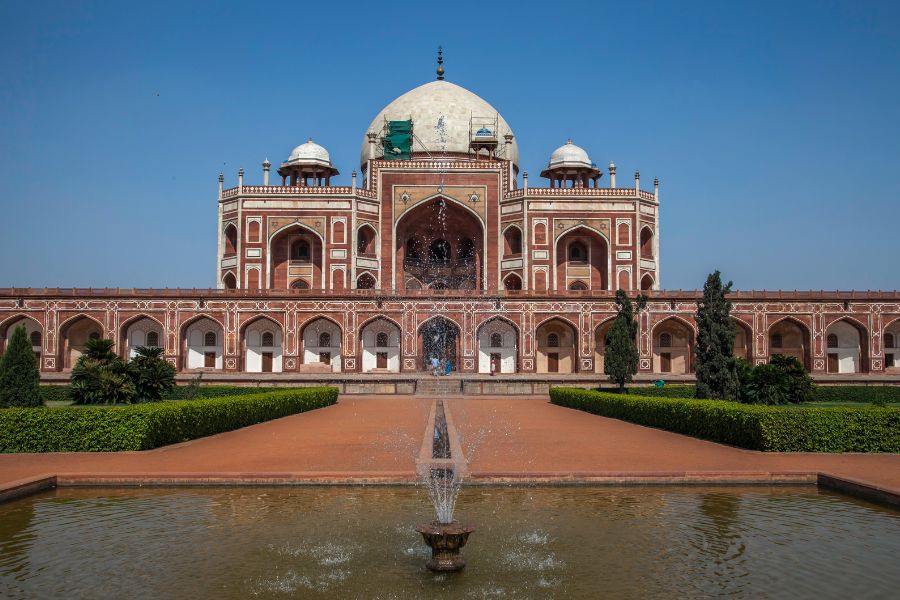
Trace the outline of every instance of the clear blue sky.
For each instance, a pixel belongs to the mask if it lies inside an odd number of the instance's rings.
[[[741,289],[896,289],[898,285],[898,170],[900,150],[900,2],[596,2],[358,3],[16,2],[0,4],[0,197],[2,204],[0,286],[208,287],[215,284],[216,175],[223,169],[229,187],[243,165],[249,183],[259,183],[263,158],[277,164],[310,135],[329,149],[345,185],[358,162],[360,144],[370,119],[391,99],[433,78],[435,46],[444,45],[448,80],[471,89],[499,109],[518,136],[522,168],[536,177],[553,149],[571,136],[600,166],[614,160],[625,183],[639,167],[646,188],[657,175],[662,181],[662,286],[669,289],[699,288],[708,271],[718,268]]]

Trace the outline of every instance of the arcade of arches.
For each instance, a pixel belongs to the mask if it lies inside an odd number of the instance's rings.
[[[289,295],[258,300],[221,296],[197,293],[177,301],[178,311],[166,312],[174,300],[128,299],[87,298],[78,302],[103,309],[83,311],[65,308],[57,316],[46,310],[0,308],[0,351],[16,326],[23,325],[44,372],[67,371],[76,363],[89,339],[108,337],[116,342],[115,351],[127,360],[139,346],[161,347],[167,360],[181,370],[265,373],[413,372],[429,370],[431,356],[448,361],[454,373],[602,373],[605,360],[605,337],[613,317],[608,301],[567,299],[557,301],[515,296],[485,300],[471,299],[465,293],[439,300],[400,296],[395,297],[323,300],[301,311],[304,302]],[[859,307],[853,314],[806,313],[755,315],[749,310],[761,306],[759,301],[744,302],[737,298],[735,314],[734,354],[757,365],[776,354],[796,357],[814,375],[900,374],[900,304],[896,315],[885,311],[867,316]],[[690,376],[695,370],[696,330],[692,312],[695,301],[658,300],[652,296],[647,310],[640,313],[639,373],[657,376]],[[116,316],[114,305],[131,307]],[[578,312],[579,307],[598,307],[592,312]],[[366,270],[356,276],[372,277]]]

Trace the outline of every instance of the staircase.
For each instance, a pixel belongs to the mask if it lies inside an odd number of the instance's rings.
[[[416,390],[416,394],[439,395],[458,395],[462,394],[462,380],[451,377],[437,376],[439,377],[424,377],[417,380]]]

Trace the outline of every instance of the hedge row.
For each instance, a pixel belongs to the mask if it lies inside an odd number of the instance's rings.
[[[59,452],[144,450],[207,436],[330,405],[336,401],[338,392],[335,387],[299,388],[227,397],[103,407],[23,408],[0,409],[0,452]]]
[[[789,452],[900,452],[900,409],[864,406],[854,407],[789,407],[749,405],[726,401],[660,398],[565,388],[552,388],[550,394],[552,403],[604,416],[754,450]]]
[[[219,385],[202,385],[198,386],[182,385],[175,387],[162,398],[166,400],[180,400],[244,395],[251,393],[259,393],[287,389],[283,387],[258,387]],[[52,401],[71,401],[69,385],[40,385],[40,392],[43,402]]]
[[[870,403],[883,401],[887,403],[900,403],[900,386],[888,385],[816,385],[814,392],[814,402],[847,402]],[[661,388],[653,387],[633,387],[628,389],[632,394],[649,397],[685,398],[693,398],[695,393],[695,386],[688,384],[680,385],[667,385]]]

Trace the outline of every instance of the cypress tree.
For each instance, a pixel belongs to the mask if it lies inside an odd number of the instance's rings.
[[[709,275],[705,284],[703,297],[698,303],[696,318],[698,329],[697,343],[695,347],[697,384],[695,394],[697,398],[738,400],[740,396],[740,383],[738,359],[733,354],[734,339],[737,332],[736,325],[730,316],[732,304],[725,296],[731,291],[732,281],[723,286],[719,270]]]
[[[639,359],[639,353],[636,340],[638,331],[638,324],[634,317],[634,307],[623,289],[619,289],[616,293],[617,315],[606,336],[605,342],[604,371],[610,382],[618,385],[620,393],[624,393],[626,383],[630,382],[637,371]],[[641,294],[636,300],[638,311],[646,307],[647,297]]]
[[[42,405],[39,389],[39,375],[38,364],[24,326],[18,326],[9,339],[6,352],[0,360],[0,407],[34,407]]]

